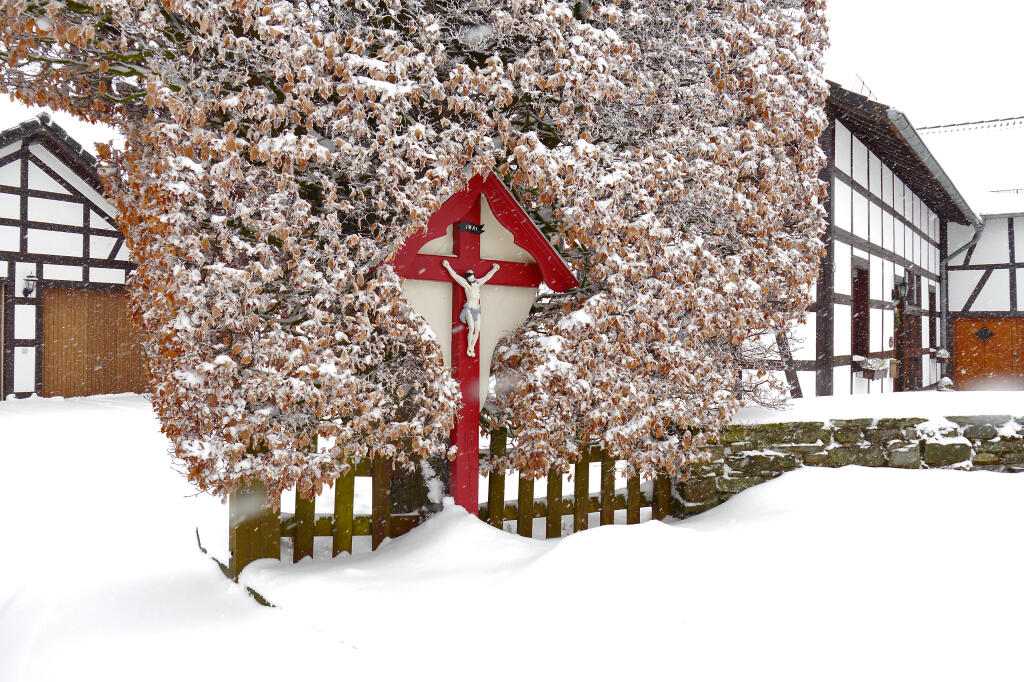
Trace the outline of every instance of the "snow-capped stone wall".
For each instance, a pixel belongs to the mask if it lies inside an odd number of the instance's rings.
[[[704,511],[723,502],[736,493],[802,466],[836,467],[854,465],[874,467],[979,469],[993,471],[1024,471],[1024,416],[1018,415],[951,416],[927,419],[918,417],[868,418],[734,425],[723,431],[719,444],[711,447],[712,459],[700,468],[695,468],[689,480],[677,487],[676,511],[688,515]]]

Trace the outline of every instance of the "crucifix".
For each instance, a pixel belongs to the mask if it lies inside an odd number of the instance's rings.
[[[527,318],[541,282],[559,292],[579,285],[567,266],[494,173],[470,178],[465,189],[448,199],[430,219],[426,230],[410,238],[394,258],[394,269],[403,280],[403,291],[417,312],[426,318],[460,387],[462,402],[450,440],[457,453],[452,466],[451,490],[457,504],[476,514],[478,509],[479,479],[479,431],[480,409],[487,396],[491,355],[500,338],[514,330]],[[478,279],[474,273],[486,273]]]

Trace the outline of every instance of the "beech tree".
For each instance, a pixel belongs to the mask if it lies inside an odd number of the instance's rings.
[[[388,457],[400,465],[444,452],[459,395],[426,324],[405,302],[388,259],[472,173],[499,172],[581,278],[579,290],[542,296],[531,318],[498,355],[489,417],[517,437],[507,463],[535,473],[575,460],[580,442],[600,442],[641,472],[682,473],[742,400],[772,400],[768,354],[756,341],[762,333],[791,327],[806,306],[820,247],[822,157],[814,142],[824,126],[823,0],[565,3],[537,0],[475,1],[99,0],[8,0],[0,11],[1,88],[30,104],[44,104],[120,128],[126,139],[124,151],[102,150],[104,179],[138,266],[130,285],[133,316],[145,335],[154,405],[174,449],[197,486],[223,495],[243,482],[261,481],[274,493],[293,485],[310,495],[360,457]]]

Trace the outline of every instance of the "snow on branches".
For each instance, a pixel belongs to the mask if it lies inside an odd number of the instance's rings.
[[[540,313],[499,352],[494,417],[518,436],[510,464],[539,474],[552,464],[564,467],[577,456],[572,443],[599,442],[646,476],[662,470],[680,476],[743,401],[772,401],[779,393],[761,335],[790,329],[807,306],[821,248],[823,186],[817,176],[824,159],[816,143],[827,122],[822,108],[827,94],[820,63],[824,42],[824,2],[619,2],[616,35],[631,47],[631,67],[615,100],[601,100],[565,119],[552,115],[550,123],[564,143],[521,161],[524,187],[538,187],[537,205],[548,205],[563,244],[575,245],[582,288],[568,296],[552,295],[539,303]]]
[[[446,198],[462,187],[466,173],[499,172],[579,274],[584,285],[566,295],[547,295],[497,359],[498,390],[490,402],[491,417],[518,436],[510,462],[533,472],[574,459],[577,442],[601,442],[646,474],[657,468],[678,474],[744,398],[759,395],[767,376],[740,371],[768,367],[752,340],[765,331],[784,329],[801,315],[815,271],[821,222],[818,135],[824,127],[823,0],[564,3],[546,1],[185,0],[8,0],[0,10],[1,88],[30,103],[46,104],[120,127],[127,141],[123,152],[108,151],[104,176],[139,268],[131,283],[133,312],[145,335],[155,408],[175,449],[199,487],[223,494],[245,481],[262,480],[273,493],[291,485],[312,493],[359,457],[382,456],[408,466],[412,455],[442,454],[459,397],[426,324],[408,308],[388,260]]]

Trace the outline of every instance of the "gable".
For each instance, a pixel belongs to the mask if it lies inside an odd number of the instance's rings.
[[[476,203],[485,200],[488,210],[512,239],[513,244],[524,252],[535,263],[545,284],[554,291],[565,291],[579,285],[565,262],[532,221],[498,177],[492,172],[484,176],[476,175],[468,181],[466,187],[452,196],[430,217],[426,229],[410,237],[394,257],[395,272],[403,277],[422,275],[423,270],[414,264],[415,258],[428,243],[435,242],[428,249],[444,248],[451,226],[464,218]],[[492,235],[487,239],[502,239],[501,235]]]

